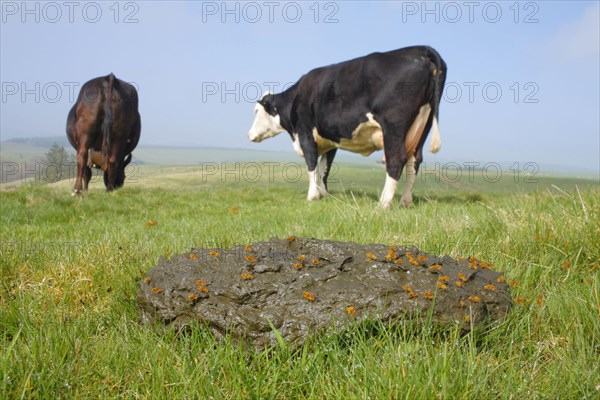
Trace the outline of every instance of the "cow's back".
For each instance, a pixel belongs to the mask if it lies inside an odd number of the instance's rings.
[[[435,65],[430,58],[432,54],[438,55],[433,49],[427,46],[415,46],[382,53],[374,53],[347,61],[311,70],[300,79],[295,93],[294,114],[298,116],[298,123],[303,124],[302,119],[310,118],[305,124],[316,126],[320,135],[333,140],[342,137],[348,138],[359,123],[366,122],[368,113],[375,115],[394,109],[406,110],[407,118],[414,118],[419,108],[433,92],[432,76]]]
[[[343,62],[315,69],[304,75],[299,83],[300,87],[300,93],[313,95],[312,100],[322,101],[326,99],[325,104],[349,104],[358,98],[364,97],[374,101],[379,97],[385,97],[389,94],[395,94],[421,86],[423,80],[429,80],[435,66],[430,59],[432,54],[439,56],[435,50],[427,46],[414,46],[387,52],[376,52],[368,55]]]
[[[111,107],[113,115],[112,128],[114,135],[124,138],[127,143],[125,154],[131,153],[138,143],[141,127],[138,105],[138,94],[134,86],[115,77],[110,91],[108,86],[110,75],[87,81],[81,88],[76,102],[69,112],[67,120],[67,135],[70,143],[76,150],[84,135],[94,150],[101,151],[102,141],[100,129],[105,115],[104,105],[110,92]],[[77,121],[85,120],[86,124],[80,123],[79,126],[85,125],[86,129],[78,132],[77,127]]]

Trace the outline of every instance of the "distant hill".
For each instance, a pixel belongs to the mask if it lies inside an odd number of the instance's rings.
[[[192,146],[188,147],[182,146],[160,146],[139,144],[133,153],[133,162],[140,164],[167,165],[196,165],[209,162],[227,163],[260,161],[273,162],[303,162],[291,148],[283,152],[263,150],[208,147]],[[54,137],[15,138],[0,142],[0,155],[3,161],[16,161],[21,162],[41,158],[54,143],[64,147],[69,152],[75,152],[65,136],[56,136]],[[338,153],[338,160],[349,160],[356,163],[374,163],[374,159],[357,156],[350,153]]]
[[[305,162],[291,149],[287,151],[270,151],[249,149],[172,146],[157,146],[140,144],[133,153],[133,162],[139,165],[145,164],[156,165],[198,165],[204,163],[228,163],[261,161],[266,162]],[[18,138],[8,139],[0,142],[0,158],[3,163],[16,163],[27,165],[40,161],[54,143],[64,147],[70,153],[75,153],[65,136],[50,136],[46,137]],[[534,174],[548,174],[600,179],[599,172],[583,168],[546,164],[539,164]],[[443,168],[451,170],[457,167],[462,168],[464,173],[468,173],[468,168],[462,164],[467,159],[455,160],[437,158],[434,162],[427,158],[421,168],[428,170]],[[378,152],[369,157],[364,157],[342,151],[337,154],[336,161],[359,164],[372,165],[381,160],[383,152]],[[503,174],[514,174],[514,162],[500,162],[500,166]],[[525,174],[533,171],[529,169],[519,172]],[[487,162],[483,161],[479,165],[478,171]],[[6,182],[5,177],[1,176],[2,182]],[[519,163],[521,170],[525,163]]]
[[[53,136],[51,137],[44,137],[22,138],[13,138],[1,141],[2,144],[17,144],[30,146],[37,147],[47,148],[48,149],[55,143],[66,148],[72,148],[66,136]]]

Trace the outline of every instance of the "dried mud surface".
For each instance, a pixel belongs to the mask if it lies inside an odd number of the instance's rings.
[[[144,322],[165,324],[180,329],[195,320],[205,325],[218,337],[228,335],[259,347],[264,347],[276,343],[275,328],[288,343],[300,344],[309,333],[338,328],[367,319],[380,319],[387,322],[430,314],[436,323],[461,325],[464,331],[502,318],[511,310],[512,302],[505,277],[492,269],[492,265],[472,258],[459,260],[446,256],[440,257],[422,252],[417,249],[379,244],[360,245],[355,243],[290,237],[225,249],[195,249],[167,260],[161,258],[156,266],[149,270],[140,282],[137,299]]]

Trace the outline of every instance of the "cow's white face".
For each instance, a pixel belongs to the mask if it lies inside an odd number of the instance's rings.
[[[269,103],[264,97],[268,95],[266,93],[256,105],[254,110],[255,118],[252,126],[248,134],[248,139],[254,142],[259,142],[277,135],[285,130],[281,125],[280,118],[276,108]]]

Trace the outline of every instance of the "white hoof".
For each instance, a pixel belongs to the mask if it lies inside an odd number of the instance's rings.
[[[379,202],[379,207],[382,209],[387,210],[391,208],[391,201],[383,201],[383,200]]]
[[[399,182],[391,177],[386,173],[386,178],[384,188],[381,195],[379,204],[382,209],[390,209],[396,190],[398,183]]]
[[[321,193],[317,191],[318,192],[310,193],[307,196],[307,200],[310,201],[318,200],[322,197]]]
[[[309,201],[317,200],[328,195],[328,193],[315,171],[309,171],[309,188],[307,198],[308,202]]]

